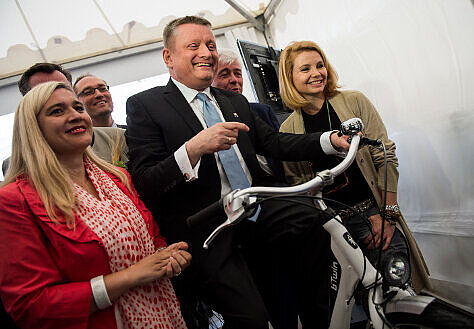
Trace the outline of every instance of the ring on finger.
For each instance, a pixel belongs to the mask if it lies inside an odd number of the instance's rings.
[[[179,276],[181,274],[181,270],[180,272],[174,274],[175,277]]]
[[[228,143],[230,144],[232,140],[232,138],[230,137],[228,137]]]

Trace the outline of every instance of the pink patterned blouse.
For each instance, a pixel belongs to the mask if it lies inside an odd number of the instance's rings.
[[[102,242],[109,257],[109,263],[112,273],[125,269],[141,260],[146,256],[154,253],[155,249],[152,238],[149,233],[145,222],[139,211],[130,198],[121,191],[108,175],[89,160],[85,158],[85,165],[87,173],[99,195],[100,201],[91,195],[75,183],[76,211],[79,216],[98,237]],[[128,291],[119,298],[114,306],[116,311],[119,315],[117,322],[119,328],[187,328],[181,314],[179,304],[170,281],[165,277],[144,286],[138,286]]]

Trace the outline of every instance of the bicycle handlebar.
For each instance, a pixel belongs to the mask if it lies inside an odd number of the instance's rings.
[[[192,228],[205,222],[217,218],[215,216],[226,215],[227,219],[213,231],[205,242],[203,247],[207,249],[210,242],[224,229],[229,226],[239,223],[245,216],[249,208],[248,206],[257,201],[257,196],[295,195],[302,194],[308,191],[321,191],[326,184],[332,183],[334,177],[342,173],[351,165],[355,158],[361,138],[358,134],[363,128],[362,120],[355,118],[347,121],[341,124],[341,130],[352,135],[349,150],[344,160],[332,169],[319,172],[315,178],[305,183],[296,186],[284,187],[251,187],[241,190],[234,190],[219,200],[186,219],[188,227]]]
[[[217,201],[211,204],[205,208],[201,210],[195,214],[187,218],[187,224],[190,229],[193,229],[197,227],[207,221],[211,218],[216,218],[218,215],[223,217],[227,215],[226,214],[224,209],[223,198],[222,198]]]
[[[301,194],[310,190],[316,189],[327,179],[318,174],[315,178],[305,183],[299,185],[287,187],[252,187],[241,190],[235,193],[234,197],[236,198],[245,196],[256,195],[262,196],[283,195],[288,195]],[[340,175],[343,172],[348,169],[354,160],[357,152],[360,140],[360,135],[353,135],[349,150],[344,160],[335,167],[329,170],[329,171],[333,177]],[[320,173],[323,174],[327,174],[327,170]]]

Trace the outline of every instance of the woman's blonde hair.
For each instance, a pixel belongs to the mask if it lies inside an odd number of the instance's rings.
[[[58,223],[61,216],[65,217],[67,226],[74,226],[74,215],[75,199],[72,187],[73,183],[65,168],[61,164],[45,139],[38,124],[37,117],[40,112],[54,91],[61,88],[67,89],[75,95],[71,87],[61,82],[48,82],[39,85],[28,92],[20,102],[15,113],[12,144],[12,154],[10,166],[7,172],[3,186],[12,182],[20,175],[24,175],[35,188],[44,205],[49,216],[54,222]],[[84,157],[89,159],[100,168],[116,176],[130,189],[130,185],[127,176],[117,168],[101,159],[94,154],[89,146],[84,153]]]
[[[297,41],[299,42],[294,42],[287,46],[280,55],[279,66],[279,80],[280,92],[283,102],[290,108],[294,110],[302,108],[308,105],[311,103],[301,95],[296,88],[293,81],[293,77],[294,61],[297,55],[304,51],[317,51],[321,56],[328,73],[326,85],[323,92],[326,97],[330,97],[338,93],[337,88],[341,87],[337,83],[338,79],[338,75],[329,62],[321,48],[315,42],[309,41]]]

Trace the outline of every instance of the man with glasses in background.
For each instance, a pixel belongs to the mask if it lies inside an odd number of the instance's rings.
[[[109,87],[105,81],[90,74],[86,74],[77,78],[74,84],[74,89],[80,100],[84,105],[86,110],[91,118],[94,127],[117,127],[126,129],[126,125],[116,125],[112,117],[113,107],[113,103],[111,95],[109,91]]]

